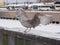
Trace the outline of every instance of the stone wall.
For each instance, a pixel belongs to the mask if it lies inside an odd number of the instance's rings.
[[[4,17],[15,18],[16,15],[16,11],[0,11],[0,17]]]
[[[60,13],[50,13],[46,12],[46,13],[41,12],[37,12],[41,14],[39,15],[46,15],[44,14],[51,15],[53,16],[53,21],[59,21],[60,23]],[[30,18],[31,18],[37,13],[35,12],[29,12],[27,13]]]
[[[0,17],[4,17],[15,18],[16,16],[16,11],[4,11],[2,12],[1,10],[0,15]],[[47,13],[39,12],[37,13],[40,13],[40,15],[46,15],[44,14],[52,15],[53,16],[53,20],[56,21],[60,21],[60,13],[49,13],[45,12]],[[26,13],[30,20],[31,19],[32,19],[37,12],[27,12]]]

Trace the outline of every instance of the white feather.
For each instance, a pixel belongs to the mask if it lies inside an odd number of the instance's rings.
[[[27,18],[26,14],[23,9],[19,9],[17,12],[17,18],[20,20],[28,20],[28,16]]]

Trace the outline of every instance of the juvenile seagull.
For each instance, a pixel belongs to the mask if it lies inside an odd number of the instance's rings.
[[[32,27],[34,28],[40,24],[40,20],[37,15],[36,13],[32,20],[30,20],[26,14],[26,13],[23,9],[19,9],[18,11],[17,9],[17,17],[19,21],[20,21],[23,26],[27,28],[24,32],[29,31],[30,31]],[[28,30],[29,27],[30,30]]]

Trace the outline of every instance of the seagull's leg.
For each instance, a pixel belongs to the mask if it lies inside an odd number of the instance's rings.
[[[29,30],[27,31],[28,33],[31,29],[30,27]]]
[[[28,29],[29,28],[25,29],[24,33],[25,32],[26,33]]]

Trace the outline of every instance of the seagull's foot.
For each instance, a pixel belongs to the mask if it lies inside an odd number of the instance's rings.
[[[28,28],[24,30],[24,33],[27,33]]]
[[[26,32],[26,31],[27,30],[23,31]]]
[[[28,33],[31,29],[30,27],[29,30],[27,30]]]
[[[30,27],[29,29],[27,28],[24,32],[26,33],[30,31],[31,29]]]

